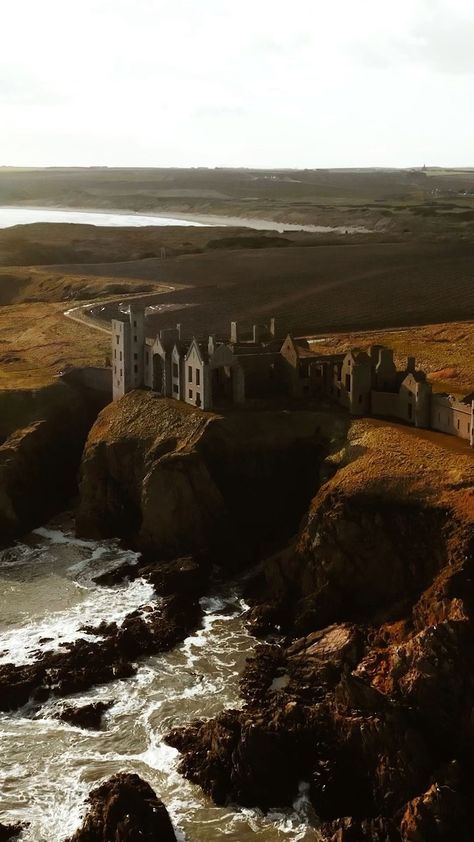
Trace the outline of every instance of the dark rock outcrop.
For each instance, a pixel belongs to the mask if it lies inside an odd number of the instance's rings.
[[[160,598],[127,615],[119,627],[114,623],[103,623],[96,627],[88,627],[83,630],[99,638],[93,641],[82,638],[64,645],[61,651],[46,651],[34,663],[19,666],[12,664],[0,665],[0,710],[15,710],[31,699],[39,703],[53,695],[62,696],[84,691],[91,687],[133,675],[137,669],[136,660],[145,656],[168,650],[183,640],[199,624],[202,614],[198,599],[207,581],[205,567],[201,569],[198,563],[188,558],[166,563],[161,571],[152,566],[134,568],[135,575],[143,575],[153,581]]]
[[[88,800],[90,806],[81,828],[65,842],[139,842],[176,842],[176,837],[166,808],[162,801],[158,799],[152,788],[136,774],[118,773],[90,792]]]
[[[62,708],[58,715],[58,718],[72,725],[85,729],[100,730],[104,713],[110,708],[112,703],[96,702],[80,706],[67,705]]]
[[[59,383],[33,392],[4,392],[0,398],[0,544],[47,521],[51,516],[64,509],[66,503],[77,490],[77,475],[83,447],[89,430],[103,401],[98,402],[97,395]]]
[[[6,824],[0,823],[0,842],[8,842],[19,837],[22,832],[28,825],[24,823]]]
[[[328,414],[305,412],[270,412],[238,413],[222,417],[144,392],[133,392],[103,410],[90,433],[82,461],[77,531],[83,536],[122,535],[145,552],[165,557],[190,554],[207,555],[222,562],[236,560],[241,568],[242,560],[258,553],[261,547],[294,530],[318,482],[318,469],[330,436],[338,428],[344,434],[344,422]]]
[[[167,740],[182,752],[181,772],[222,804],[228,799],[263,808],[292,804],[301,780],[309,782],[309,796],[329,841],[416,842],[469,838],[471,812],[474,688],[474,467],[471,454],[444,450],[387,425],[355,422],[337,473],[318,491],[295,542],[285,551],[273,556],[265,565],[266,589],[260,586],[250,620],[261,629],[279,623],[288,636],[283,643],[261,646],[242,677],[243,709],[226,711],[208,721],[198,721],[169,733]]]

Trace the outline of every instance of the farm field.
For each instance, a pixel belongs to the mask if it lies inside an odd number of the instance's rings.
[[[209,332],[227,335],[230,320],[240,321],[243,328],[250,328],[253,322],[262,322],[274,315],[280,320],[280,330],[301,334],[406,326],[474,318],[473,247],[444,243],[379,243],[359,245],[304,247],[278,249],[225,251],[176,258],[163,263],[153,260],[114,265],[114,276],[118,279],[132,278],[183,286],[177,290],[163,295],[159,303],[181,305],[183,313],[157,312],[148,319],[149,332],[152,336],[159,328],[171,326],[180,320],[188,333],[199,335]],[[93,276],[110,273],[110,267],[87,266]],[[113,304],[98,313],[101,318],[110,319],[115,309]],[[65,267],[65,272],[74,273],[74,267]]]

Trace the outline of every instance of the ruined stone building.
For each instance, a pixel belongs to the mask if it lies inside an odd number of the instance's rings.
[[[180,400],[205,410],[217,404],[243,404],[247,399],[264,397],[282,391],[284,383],[282,376],[281,340],[277,340],[275,319],[271,319],[268,325],[254,325],[250,337],[241,336],[237,322],[231,322],[229,337],[218,339],[212,334],[204,342],[194,337],[184,339],[180,323],[173,329],[162,329],[155,339],[145,338],[145,318],[143,308],[131,307],[130,312],[112,321],[113,400],[117,399],[130,390],[142,386],[149,388],[163,396]]]
[[[180,323],[175,328],[161,330],[154,340],[146,337],[144,308],[132,306],[130,312],[112,321],[113,400],[133,389],[146,387],[165,397],[183,401],[204,410],[229,404],[242,405],[248,400],[283,395],[296,400],[307,399],[340,404],[353,416],[374,416],[392,419],[420,428],[429,428],[460,437],[474,444],[474,394],[461,399],[445,394],[434,394],[424,372],[417,369],[415,359],[409,356],[404,368],[397,369],[392,349],[373,344],[368,351],[353,348],[344,354],[323,355],[313,351],[306,340],[287,335],[284,339],[278,338],[275,319],[271,319],[267,325],[254,325],[250,336],[242,335],[237,322],[231,323],[228,337],[220,338],[210,334],[205,341],[192,337],[184,339]]]
[[[449,394],[434,394],[424,372],[416,369],[416,360],[408,356],[406,368],[397,370],[392,350],[379,345],[372,346],[368,352],[353,348],[345,354],[319,355],[312,351],[306,341],[287,336],[281,349],[289,374],[290,393],[296,397],[323,397],[334,400],[356,416],[369,415],[397,420],[421,428],[428,428],[460,437],[474,445],[474,394],[459,399]]]

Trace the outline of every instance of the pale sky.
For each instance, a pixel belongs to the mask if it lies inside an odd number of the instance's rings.
[[[474,0],[145,0],[5,0],[1,3],[0,92],[0,165],[220,166],[281,167],[414,166],[428,165],[474,166]]]

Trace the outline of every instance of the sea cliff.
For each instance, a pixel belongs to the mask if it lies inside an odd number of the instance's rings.
[[[89,430],[103,402],[103,398],[91,390],[73,386],[59,380],[50,386],[33,390],[0,390],[0,544],[42,524],[52,516],[67,507],[77,490],[77,474],[85,441]]]
[[[134,392],[103,409],[90,433],[82,460],[77,530],[82,536],[120,535],[153,557],[171,557],[185,553],[204,553],[230,560],[245,552],[251,560],[264,547],[295,530],[317,484],[319,467],[328,451],[332,436],[344,437],[346,422],[342,416],[311,412],[240,412],[224,416],[203,412],[175,401],[161,399],[152,393]]]
[[[243,707],[171,732],[167,739],[184,754],[180,770],[221,804],[230,799],[242,804],[263,807],[292,803],[302,780],[322,825],[323,837],[332,840],[469,840],[471,763],[474,736],[471,713],[474,703],[474,637],[472,576],[474,559],[474,465],[468,448],[444,449],[441,439],[379,422],[357,421],[350,428],[346,445],[326,463],[329,479],[321,485],[293,543],[265,563],[265,580],[251,618],[259,634],[273,632],[272,642],[262,644],[242,677]]]

